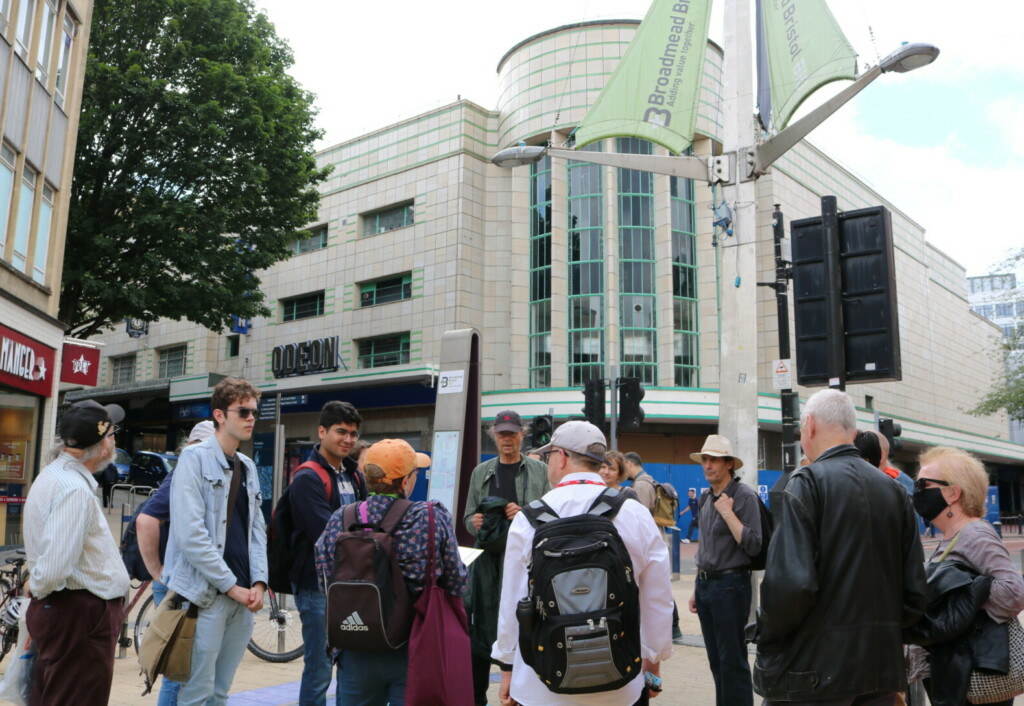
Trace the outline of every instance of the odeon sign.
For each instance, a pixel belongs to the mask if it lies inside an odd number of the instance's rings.
[[[315,339],[302,342],[279,345],[272,350],[272,372],[275,378],[305,375],[338,370],[337,355],[339,336]]]

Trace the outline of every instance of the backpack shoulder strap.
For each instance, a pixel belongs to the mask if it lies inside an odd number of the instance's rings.
[[[698,512],[702,510],[711,494],[710,488],[709,490],[702,492],[699,497],[698,504]]]
[[[403,517],[413,504],[413,502],[405,498],[398,498],[394,500],[382,519],[379,525],[380,530],[390,535],[392,534]]]
[[[326,498],[330,503],[332,496],[332,484],[328,471],[319,464],[312,460],[308,460],[296,468],[296,472],[305,469],[309,469],[315,471],[320,478],[325,487]]]
[[[542,499],[537,499],[520,509],[534,529],[538,528],[543,524],[559,519],[559,515]]]
[[[627,499],[624,494],[613,488],[605,488],[595,499],[588,510],[587,514],[606,517],[611,520],[616,516],[623,503]]]
[[[357,513],[359,502],[346,505],[342,510],[342,532],[350,532],[353,525],[357,524],[358,520]]]

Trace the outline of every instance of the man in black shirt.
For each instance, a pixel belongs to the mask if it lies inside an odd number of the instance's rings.
[[[508,525],[523,506],[543,496],[549,489],[546,464],[520,453],[525,433],[519,413],[507,409],[497,415],[490,431],[499,455],[482,463],[473,470],[465,508],[464,521],[467,530],[479,539],[477,545],[486,552],[470,566],[470,595],[466,602],[471,618],[472,655],[475,704],[487,704],[486,692],[489,678],[491,645],[496,637],[498,606],[500,598],[500,568],[503,564]]]

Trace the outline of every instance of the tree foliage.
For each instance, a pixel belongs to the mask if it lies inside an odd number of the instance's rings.
[[[971,415],[986,416],[1005,410],[1010,418],[1019,421],[1024,421],[1024,320],[1019,319],[1013,332],[1003,338],[999,349],[1002,366],[990,390],[974,408],[970,410]],[[1024,262],[1024,247],[1009,254],[1000,267],[1000,271],[1011,271],[1020,267]],[[1022,288],[1019,284],[1017,292]]]
[[[298,230],[315,218],[319,197],[316,187],[328,174],[315,166],[312,143],[321,135],[313,126],[313,97],[286,73],[292,63],[292,53],[263,14],[256,14],[249,0],[97,0],[94,8],[65,253],[60,316],[74,335],[86,337],[131,317],[152,321],[159,318],[186,319],[218,331],[229,325],[231,315],[246,317],[268,314],[255,272],[284,258]]]

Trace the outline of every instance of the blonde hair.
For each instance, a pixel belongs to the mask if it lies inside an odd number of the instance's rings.
[[[971,454],[957,448],[940,446],[932,448],[922,453],[918,460],[921,468],[926,465],[935,464],[942,475],[942,479],[961,489],[961,506],[965,514],[971,517],[980,517],[984,515],[989,482],[989,476],[980,460]]]

